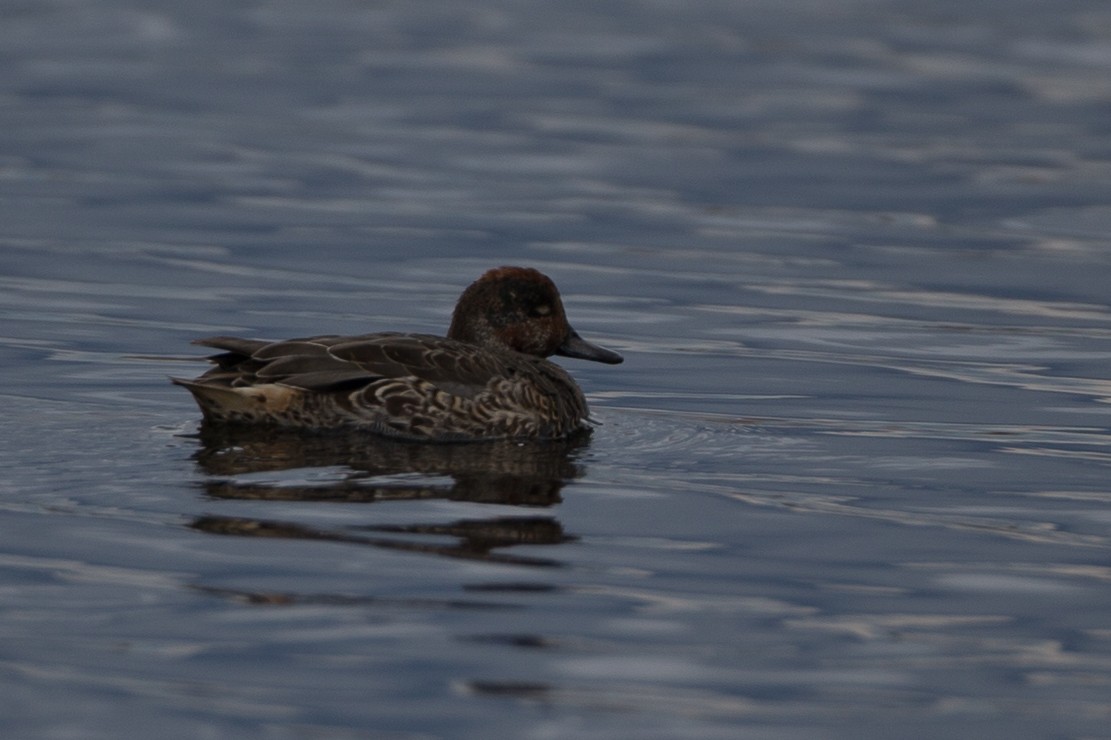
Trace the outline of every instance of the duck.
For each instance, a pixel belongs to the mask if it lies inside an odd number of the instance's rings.
[[[192,343],[221,351],[207,358],[214,366],[195,379],[169,378],[192,393],[207,425],[255,425],[312,431],[355,431],[400,440],[444,442],[504,439],[563,439],[590,428],[589,409],[582,391],[565,369],[547,359],[554,355],[611,364],[624,362],[621,354],[584,340],[569,324],[558,289],[550,278],[534,268],[506,266],[489,269],[465,289],[456,303],[446,337],[420,333],[382,332],[350,336],[326,335],[277,341],[220,336],[197,339]]]

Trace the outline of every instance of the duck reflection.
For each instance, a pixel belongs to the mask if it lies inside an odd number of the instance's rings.
[[[202,485],[206,496],[216,500],[334,502],[363,504],[432,499],[543,508],[560,504],[563,485],[583,474],[575,459],[587,442],[588,434],[559,441],[495,441],[478,444],[420,444],[354,435],[307,435],[275,429],[237,428],[204,425],[199,434],[201,446],[193,458],[209,477]],[[498,552],[506,548],[532,544],[557,544],[576,539],[565,533],[557,519],[549,516],[502,516],[437,523],[381,524],[327,528],[291,521],[210,515],[194,519],[191,527],[211,534],[340,542],[453,557],[536,566],[558,565],[557,561]]]

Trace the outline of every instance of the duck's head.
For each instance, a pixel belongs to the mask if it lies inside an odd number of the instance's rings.
[[[448,334],[449,338],[483,346],[504,348],[539,357],[558,355],[612,364],[621,363],[624,359],[617,353],[583,340],[568,323],[558,291],[552,280],[535,269],[507,266],[489,270],[467,288],[457,302]]]

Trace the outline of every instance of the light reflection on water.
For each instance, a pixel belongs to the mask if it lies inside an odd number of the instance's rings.
[[[115,0],[92,7],[47,3],[15,9],[0,27],[9,72],[0,84],[0,216],[0,437],[2,691],[0,734],[15,737],[573,736],[578,737],[1096,737],[1111,719],[1107,475],[1111,460],[1106,150],[1108,12],[1083,3],[930,7],[904,3],[724,3],[478,7],[358,3],[146,4]],[[434,449],[264,435],[233,439],[198,431],[196,408],[164,378],[202,370],[189,339],[218,332],[276,337],[389,329],[442,332],[458,291],[486,268],[503,263],[531,263],[555,277],[577,330],[628,357],[618,369],[568,362],[600,421],[591,438],[563,448],[520,446]]]

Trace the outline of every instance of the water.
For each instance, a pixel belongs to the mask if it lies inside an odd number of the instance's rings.
[[[1111,490],[1108,123],[1111,15],[1104,3],[715,2],[545,3],[141,3],[8,2],[0,26],[0,353],[2,468],[0,483],[0,733],[9,738],[225,737],[1102,738],[1111,717]],[[442,332],[458,291],[488,266],[534,264],[557,280],[577,330],[627,357],[619,368],[566,360],[601,422],[586,445],[416,452],[285,438],[197,436],[199,412],[166,378],[202,370],[190,338],[219,333],[272,337],[395,329]]]

